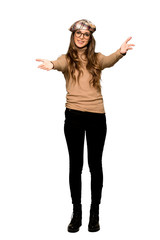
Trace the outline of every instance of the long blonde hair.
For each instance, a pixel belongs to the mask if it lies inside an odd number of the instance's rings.
[[[98,55],[99,54],[95,53],[95,45],[96,43],[94,38],[92,34],[91,34],[89,42],[85,51],[85,55],[88,61],[86,66],[87,70],[91,73],[92,77],[89,83],[99,91],[101,91],[100,79],[101,77],[101,70],[98,65]],[[77,48],[75,47],[74,38],[74,32],[72,32],[70,42],[70,44],[66,55],[69,62],[70,73],[72,77],[75,82],[77,81],[79,82],[80,75],[84,73],[83,72],[81,69],[81,61],[78,56]],[[78,71],[78,78],[76,79],[75,73],[75,69],[79,70]]]

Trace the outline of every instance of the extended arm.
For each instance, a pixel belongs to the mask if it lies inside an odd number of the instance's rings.
[[[67,62],[65,54],[64,54],[62,55],[61,56],[57,58],[58,59],[54,61],[50,61],[45,59],[36,59],[36,61],[39,61],[44,62],[42,64],[37,67],[48,71],[52,69],[56,69],[57,70],[63,72],[67,69]]]
[[[107,56],[106,56],[101,53],[99,53],[99,62],[101,70],[105,69],[106,68],[112,67],[115,63],[119,61],[119,59],[121,59],[124,55],[119,51],[122,49],[118,49],[117,51]]]
[[[117,51],[113,53],[108,56],[102,55],[104,54],[99,53],[99,59],[100,67],[103,71],[104,68],[111,67],[116,63],[125,55],[128,50],[128,49],[132,49],[131,46],[136,46],[133,44],[127,44],[128,42],[132,37],[129,37],[121,46]]]

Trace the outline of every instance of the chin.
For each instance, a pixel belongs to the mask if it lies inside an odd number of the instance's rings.
[[[76,45],[78,48],[82,48],[86,46],[88,44],[84,43],[86,44],[80,44],[77,42],[76,41]]]

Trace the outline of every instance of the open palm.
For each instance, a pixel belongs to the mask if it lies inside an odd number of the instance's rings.
[[[41,69],[49,71],[50,70],[53,68],[53,63],[50,63],[52,62],[46,59],[36,59],[36,61],[44,62],[42,64],[38,66],[38,68],[42,68]]]
[[[130,38],[127,38],[125,42],[121,45],[121,49],[120,52],[124,54],[125,53],[129,50],[134,48],[130,47],[132,46],[136,46],[133,44],[128,44],[128,40],[129,42],[132,38],[133,37],[128,37]]]

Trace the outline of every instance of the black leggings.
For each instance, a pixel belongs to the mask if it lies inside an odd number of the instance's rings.
[[[103,184],[102,158],[102,154],[106,136],[107,130],[106,117],[105,113],[100,113],[84,112],[70,109],[66,108],[65,112],[65,116],[64,131],[68,148],[70,164],[69,175],[69,180],[72,202],[74,204],[81,203],[81,176],[83,165],[83,158],[84,142],[85,132],[86,134],[87,145],[88,153],[88,163],[91,175],[91,203],[96,204],[100,204],[101,200],[101,196]]]

